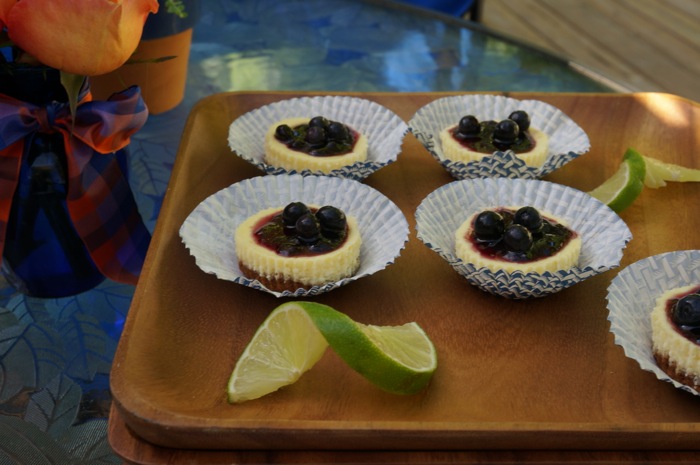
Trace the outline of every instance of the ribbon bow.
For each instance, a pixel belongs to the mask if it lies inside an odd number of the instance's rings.
[[[88,91],[80,101],[72,117],[68,103],[54,102],[43,107],[20,101],[0,93],[0,253],[4,250],[6,234],[13,197],[17,188],[22,157],[25,151],[25,137],[36,132],[61,133],[64,141],[68,175],[66,206],[74,226],[100,272],[112,280],[133,284],[138,280],[150,239],[150,234],[143,223],[127,181],[115,156],[93,163],[93,158],[120,150],[129,144],[131,136],[145,124],[148,112],[137,87],[132,87],[110,97],[107,101],[92,101]]]

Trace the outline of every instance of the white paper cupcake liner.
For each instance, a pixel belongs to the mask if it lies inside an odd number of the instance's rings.
[[[521,299],[545,296],[559,291],[597,274],[619,266],[624,248],[632,236],[628,227],[611,209],[586,193],[561,185],[543,181],[499,178],[486,178],[455,181],[434,191],[423,200],[416,211],[416,228],[419,239],[446,260],[452,267],[472,284],[489,293],[512,299]],[[459,226],[471,215],[484,209],[502,206],[529,206],[563,219],[582,237],[582,246],[578,266],[572,269],[553,273],[494,272],[464,262],[456,256],[454,235]]]
[[[242,115],[232,122],[229,128],[228,140],[230,149],[237,155],[256,166],[267,174],[296,174],[296,171],[270,165],[265,162],[264,140],[265,134],[272,125],[283,119],[294,117],[309,117],[322,116],[348,125],[366,136],[368,140],[368,153],[367,160],[330,172],[325,175],[337,177],[361,180],[397,159],[404,137],[408,130],[407,124],[393,112],[378,103],[364,99],[346,96],[316,96],[294,98],[275,102],[256,109]],[[324,174],[305,170],[299,173],[303,175]]]
[[[571,119],[557,108],[544,102],[535,100],[520,100],[497,95],[475,94],[473,95],[450,96],[438,99],[419,109],[409,122],[409,129],[439,163],[456,179],[465,179],[491,177],[538,179],[550,173],[589,150],[590,144],[587,134]],[[508,117],[511,112],[517,110],[525,110],[530,116],[532,127],[539,129],[549,136],[549,147],[547,159],[541,167],[527,166],[513,151],[497,152],[480,160],[467,163],[447,159],[443,151],[439,133],[446,128],[456,125],[462,117],[470,114],[476,116],[479,121],[490,120],[500,121]]]
[[[409,228],[406,219],[398,207],[380,192],[358,181],[324,176],[304,176],[295,174],[256,177],[236,183],[212,195],[199,204],[190,214],[181,227],[179,233],[185,245],[194,257],[199,268],[220,278],[268,292],[278,297],[315,295],[323,293],[382,270],[395,261],[408,240]],[[234,231],[244,220],[264,209],[278,206],[282,208],[293,201],[322,205],[333,205],[356,218],[362,239],[360,255],[360,267],[353,276],[332,283],[294,291],[275,292],[267,288],[258,281],[247,278],[241,271],[235,249]]]
[[[700,283],[700,249],[665,253],[642,259],[621,270],[608,287],[607,304],[609,313],[610,329],[617,345],[621,346],[626,356],[636,361],[642,369],[653,373],[658,379],[671,383],[676,387],[696,395],[700,395],[696,390],[671,378],[657,365],[652,352],[652,340],[651,313],[659,296],[671,289]]]

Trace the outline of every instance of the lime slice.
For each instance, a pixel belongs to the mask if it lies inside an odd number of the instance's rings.
[[[258,398],[294,382],[320,359],[328,345],[352,368],[379,387],[387,391],[400,394],[415,394],[427,386],[437,365],[437,357],[433,344],[421,328],[415,323],[409,323],[402,326],[375,326],[356,323],[346,315],[326,305],[310,302],[290,302],[281,305],[272,312],[256,332],[236,364],[228,384],[228,400],[233,403]]]
[[[646,166],[643,156],[633,149],[629,148],[624,154],[622,163],[615,173],[598,187],[588,193],[607,205],[613,210],[618,213],[630,206],[643,190],[646,173]]]
[[[425,388],[429,382],[437,366],[437,355],[433,344],[419,325],[413,322],[400,326],[376,326],[356,323],[344,314],[324,305],[309,303],[300,303],[312,318],[332,348],[349,366],[379,387],[387,391],[399,394],[414,394]]]
[[[260,326],[244,350],[233,371],[228,384],[228,401],[234,403],[258,398],[275,391],[284,386],[294,383],[319,360],[329,345],[307,313],[297,305],[285,304],[275,309]]]
[[[645,186],[655,188],[666,186],[666,181],[679,182],[696,182],[700,181],[700,169],[693,169],[674,164],[663,162],[654,158],[643,156],[646,166]]]

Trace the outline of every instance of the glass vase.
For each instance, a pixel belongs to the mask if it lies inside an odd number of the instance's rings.
[[[61,133],[39,130],[25,137],[18,182],[12,201],[3,252],[2,271],[8,282],[22,293],[39,297],[59,297],[77,294],[93,288],[105,279],[96,266],[72,223],[66,203],[68,177],[64,141]],[[67,96],[60,82],[58,71],[43,69],[0,75],[0,91],[21,101],[41,106],[53,101],[67,102]],[[115,153],[104,157],[125,156]]]

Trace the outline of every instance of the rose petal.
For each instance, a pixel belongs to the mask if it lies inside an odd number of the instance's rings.
[[[9,12],[12,8],[17,2],[17,0],[0,0],[0,29],[3,28],[6,23]]]
[[[15,44],[28,53],[34,56],[43,64],[69,73],[85,75],[103,74],[117,68],[126,62],[138,45],[147,15],[158,10],[158,0],[20,0],[10,10],[6,20],[9,35]]]

